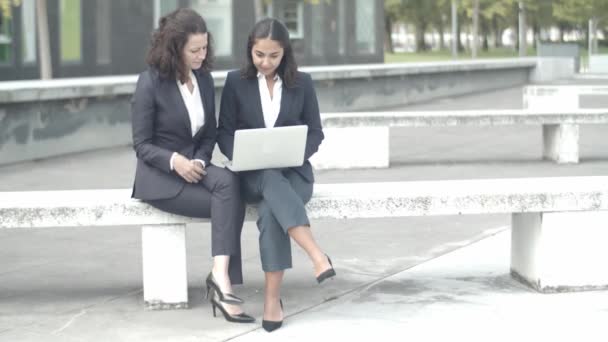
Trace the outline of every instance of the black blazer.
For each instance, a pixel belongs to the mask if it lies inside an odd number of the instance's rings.
[[[201,159],[209,166],[216,139],[217,131],[215,113],[215,100],[213,79],[210,73],[197,70],[193,71],[199,87],[205,114],[204,125],[193,137],[191,133],[191,126],[188,113],[175,79],[166,79],[161,77],[155,69],[150,69],[140,74],[132,101],[132,124],[133,144],[137,158],[137,165],[133,189],[132,197],[144,200],[150,200],[172,198],[180,192],[186,183],[176,172],[170,170],[170,158],[175,151],[190,159]]]
[[[247,79],[243,78],[239,70],[228,72],[221,99],[217,142],[220,149],[228,158],[232,159],[234,140],[234,132],[238,129],[265,128],[265,126],[257,78]],[[298,72],[295,86],[290,88],[283,84],[280,111],[274,127],[300,125],[304,124],[308,126],[307,138],[303,165],[292,168],[310,182],[314,182],[314,178],[311,164],[308,160],[318,149],[324,137],[321,124],[318,102],[310,74]]]

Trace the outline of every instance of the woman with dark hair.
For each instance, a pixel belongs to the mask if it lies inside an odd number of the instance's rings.
[[[211,218],[211,233],[213,268],[206,279],[207,295],[212,305],[214,316],[217,307],[228,321],[242,323],[253,322],[254,318],[244,313],[240,307],[243,301],[232,293],[232,284],[242,284],[240,240],[245,210],[240,195],[238,178],[228,170],[210,164],[217,133],[215,114],[214,85],[209,69],[213,58],[211,36],[202,17],[191,9],[182,8],[162,17],[151,41],[151,46],[146,59],[149,69],[140,74],[132,103],[132,119],[133,143],[137,158],[137,165],[132,197],[142,200],[163,211],[191,217]]]
[[[227,158],[232,159],[235,130],[298,125],[308,125],[308,131],[303,166],[279,169],[269,169],[240,172],[241,187],[246,200],[257,203],[258,211],[259,244],[262,267],[265,273],[265,292],[263,328],[269,332],[277,329],[282,325],[283,315],[280,291],[284,270],[292,267],[290,237],[305,250],[312,262],[318,284],[336,275],[328,256],[324,254],[313,238],[305,206],[312,196],[314,179],[312,167],[308,159],[316,152],[324,137],[321,125],[318,103],[310,74],[298,72],[286,26],[276,19],[264,19],[256,24],[248,38],[247,51],[247,64],[243,69],[229,72],[222,93],[218,132],[218,145]]]

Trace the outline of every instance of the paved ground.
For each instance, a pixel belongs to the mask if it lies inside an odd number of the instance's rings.
[[[267,340],[322,341],[333,339],[438,340],[448,338],[458,340],[496,340],[568,338],[572,340],[605,341],[608,337],[603,323],[608,315],[608,294],[604,291],[547,295],[532,292],[509,277],[509,217],[505,215],[474,215],[470,216],[359,220],[320,220],[313,223],[316,236],[335,264],[339,277],[321,286],[316,285],[310,264],[298,248],[294,248],[294,269],[286,274],[283,296],[287,317],[283,328],[271,335],[261,330],[263,274],[260,269],[256,226],[251,222],[246,223],[243,238],[246,284],[236,289],[247,301],[245,309],[259,319],[255,324],[237,325],[212,317],[210,305],[203,299],[202,282],[211,265],[208,225],[194,225],[188,228],[188,262],[191,309],[154,312],[142,310],[140,230],[135,228],[117,227],[104,228],[14,230],[0,231],[0,341],[248,341]],[[577,165],[558,165],[540,160],[541,128],[532,126],[506,126],[502,127],[402,128],[391,131],[391,169],[316,172],[320,183],[367,181],[579,175],[608,175],[608,126],[586,126],[582,128],[581,163]],[[0,168],[0,191],[131,187],[135,158],[130,148],[116,148]],[[446,109],[521,108],[521,88],[511,89],[448,99],[407,107],[411,109]],[[591,99],[588,106],[598,105]]]

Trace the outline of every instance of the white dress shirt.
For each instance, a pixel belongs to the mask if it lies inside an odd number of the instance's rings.
[[[265,76],[258,72],[258,82],[265,125],[268,128],[274,127],[280,111],[282,92],[282,79],[276,74],[274,78],[275,82],[273,88],[273,95],[271,98],[270,94]]]
[[[190,77],[193,87],[192,93],[188,88],[187,83],[182,84],[180,80],[176,80],[178,88],[188,113],[191,125],[191,135],[194,136],[199,129],[204,125],[204,116],[205,114],[200,92],[198,86],[197,79],[191,70],[189,78]],[[170,162],[170,169],[173,170],[173,161],[178,152],[174,152],[171,157]],[[204,161],[199,159],[194,159],[201,163],[204,167],[206,166]]]
[[[181,94],[183,100],[189,115],[191,126],[191,133],[193,137],[199,129],[204,125],[204,109],[201,97],[196,78],[191,71],[189,76],[192,82],[193,88],[192,93],[188,88],[187,83],[182,84],[178,79],[177,84]]]

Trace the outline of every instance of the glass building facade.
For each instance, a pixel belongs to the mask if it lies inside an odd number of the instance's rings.
[[[179,7],[190,7],[198,11],[205,19],[214,38],[216,61],[215,70],[238,68],[244,61],[247,36],[257,18],[271,16],[282,20],[288,27],[299,65],[321,65],[383,62],[383,0],[156,0],[47,0],[47,13],[53,78],[106,75],[137,74],[146,67],[144,61],[151,33],[161,16]],[[19,5],[11,8],[11,14],[0,13],[0,80],[39,79],[38,31],[35,0],[21,0]]]

